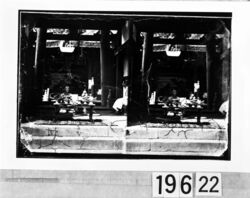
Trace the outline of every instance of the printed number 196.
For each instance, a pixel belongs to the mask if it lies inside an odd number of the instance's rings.
[[[153,173],[153,197],[192,197],[193,191],[193,177],[191,173]]]

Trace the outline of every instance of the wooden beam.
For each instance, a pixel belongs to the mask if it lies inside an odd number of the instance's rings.
[[[175,44],[192,45],[206,45],[208,42],[208,40],[204,38],[200,39],[167,39],[157,38],[153,38],[153,43],[156,44]],[[221,42],[221,39],[218,39],[214,40],[214,43],[217,44]]]
[[[157,38],[153,38],[153,43],[156,44],[182,44],[197,45],[202,45],[206,44],[207,41],[204,39],[182,39],[184,40],[176,39],[165,39]]]
[[[22,23],[30,23],[32,26],[39,27],[45,24],[50,28],[74,28],[97,29],[101,29],[105,28],[110,29],[119,29],[123,26],[125,21],[130,20],[134,23],[139,31],[145,31],[143,32],[152,31],[158,32],[162,31],[164,32],[197,33],[208,33],[215,30],[221,31],[218,29],[219,21],[223,21],[230,30],[231,24],[231,13],[185,13],[140,13],[136,12],[132,13],[130,12],[125,14],[120,12],[114,13],[106,12],[92,12],[94,13],[86,12],[78,12],[73,13],[65,12],[47,12],[33,12],[23,11],[21,15]]]
[[[207,48],[206,50],[206,45],[177,45],[181,50],[182,51],[200,52],[206,52]],[[159,46],[154,46],[153,49],[154,52],[161,52],[165,51],[166,47],[165,44],[163,44]]]
[[[100,35],[74,35],[68,34],[68,35],[52,34],[46,34],[46,39],[49,40],[80,40],[95,41],[100,41]]]
[[[212,32],[218,34],[223,32],[223,26],[220,20],[218,19],[206,19],[198,18],[194,19],[186,18],[167,18],[165,19],[160,20],[152,19],[146,19],[136,22],[136,25],[139,31],[144,32],[152,31],[156,32],[177,33],[183,34],[184,33],[190,33],[207,34]]]
[[[99,34],[95,35],[74,35],[68,34],[68,35],[52,34],[46,34],[46,39],[49,40],[77,40],[94,41],[100,41],[101,37]],[[109,35],[109,38],[112,39],[116,37],[116,35]]]
[[[57,28],[76,29],[86,29],[99,30],[105,28],[111,30],[117,30],[121,28],[124,22],[123,20],[116,20],[114,19],[110,22],[104,21],[106,20],[88,19],[42,19],[35,24],[34,23],[35,27],[39,27],[43,25],[44,23],[49,28]]]

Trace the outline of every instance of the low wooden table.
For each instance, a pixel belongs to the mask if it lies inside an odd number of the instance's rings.
[[[74,109],[75,110],[79,108],[88,108],[89,112],[88,114],[89,116],[89,121],[91,121],[92,123],[93,119],[93,111],[95,104],[93,103],[91,104],[76,104],[78,105],[70,104],[54,104],[56,107],[56,115],[58,115],[61,108],[62,109],[66,109],[67,113],[68,111],[69,113],[70,109]]]
[[[166,117],[168,112],[173,112],[175,117],[176,115],[177,117],[177,115],[180,111],[183,114],[185,114],[185,112],[189,112],[190,114],[190,112],[196,115],[198,125],[200,122],[202,111],[203,108],[201,106],[200,108],[196,107],[176,107],[162,106],[162,108],[163,108],[165,112],[165,115]]]

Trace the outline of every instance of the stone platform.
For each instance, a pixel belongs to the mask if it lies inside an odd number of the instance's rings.
[[[228,144],[228,134],[224,120],[214,119],[213,120],[203,119],[201,123],[207,123],[200,125],[196,124],[191,120],[187,120],[183,123],[171,124],[158,124],[150,123],[126,127],[126,116],[107,116],[102,118],[103,122],[69,121],[62,121],[58,122],[46,121],[38,121],[20,124],[21,141],[31,153],[92,153],[97,154],[101,153],[114,154],[149,155],[165,155],[188,156],[208,156],[219,157],[227,150]]]

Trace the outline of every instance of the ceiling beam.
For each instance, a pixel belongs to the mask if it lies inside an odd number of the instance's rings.
[[[100,35],[73,35],[69,34],[67,35],[53,34],[47,34],[46,37],[47,40],[80,40],[95,41],[99,41],[100,39]]]
[[[87,19],[40,19],[33,25],[36,27],[45,26],[48,28],[56,28],[75,29],[86,29],[97,30],[106,29],[119,30],[122,26],[123,25],[123,21],[115,20],[110,21]]]
[[[91,35],[74,35],[68,34],[68,35],[52,34],[46,34],[46,39],[49,40],[77,40],[94,41],[100,41],[100,36],[99,34]],[[110,38],[111,40],[117,36],[115,35],[110,35]]]
[[[180,44],[195,45],[202,45],[206,44],[206,40],[204,39],[167,39],[157,38],[153,38],[153,43],[156,44]]]

